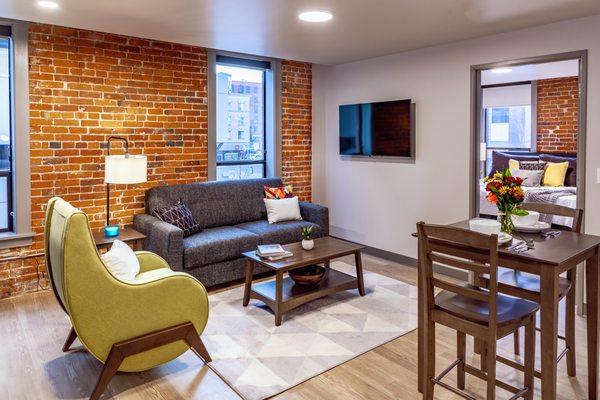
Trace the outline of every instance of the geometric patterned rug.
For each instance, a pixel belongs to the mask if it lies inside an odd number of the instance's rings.
[[[417,287],[372,272],[364,271],[366,295],[361,297],[356,289],[339,293],[313,301],[284,314],[282,326],[275,327],[273,313],[260,301],[252,299],[248,307],[242,307],[243,286],[209,295],[210,317],[202,338],[213,360],[208,366],[214,371],[245,400],[261,400],[275,395],[409,332],[417,328]],[[355,275],[355,267],[339,261],[331,264],[332,268]]]

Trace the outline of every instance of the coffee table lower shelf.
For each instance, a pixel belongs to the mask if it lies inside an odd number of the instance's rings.
[[[356,277],[336,270],[328,267],[322,280],[317,285],[296,285],[289,276],[282,279],[281,299],[278,302],[277,295],[276,281],[271,281],[252,285],[250,292],[250,297],[262,301],[276,313],[276,320],[280,318],[282,314],[301,305],[316,299],[338,292],[358,288],[358,282]]]

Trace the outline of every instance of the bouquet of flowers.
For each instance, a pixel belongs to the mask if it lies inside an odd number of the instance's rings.
[[[518,177],[513,177],[509,169],[507,169],[502,172],[498,171],[490,177],[485,178],[487,196],[487,200],[496,205],[499,211],[498,218],[501,225],[501,231],[509,234],[514,231],[514,225],[512,221],[512,215],[516,215],[523,216],[528,214],[528,212],[519,208],[524,199],[524,193],[522,187],[523,180]]]

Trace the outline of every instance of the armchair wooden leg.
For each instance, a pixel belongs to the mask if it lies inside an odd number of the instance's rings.
[[[195,329],[189,330],[186,338],[186,342],[190,345],[193,351],[206,363],[210,363],[212,360],[205,346],[200,337]]]
[[[113,345],[104,365],[101,373],[95,386],[91,396],[90,395],[90,400],[95,400],[99,399],[102,394],[105,390],[108,384],[112,378],[116,373],[119,367],[124,359],[123,355],[116,345]]]
[[[77,335],[73,327],[72,327],[66,340],[65,341],[63,346],[62,349],[63,352],[67,352],[70,348],[74,341],[77,337]]]
[[[153,332],[120,342],[113,345],[105,362],[104,367],[100,375],[90,398],[90,400],[95,400],[99,399],[110,381],[119,368],[121,364],[126,357],[181,340],[184,340],[206,362],[210,362],[211,359],[194,326],[191,322],[185,323]]]

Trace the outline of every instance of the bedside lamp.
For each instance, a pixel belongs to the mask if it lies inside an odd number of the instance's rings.
[[[104,181],[106,184],[106,225],[104,229],[106,237],[114,237],[119,235],[119,228],[118,224],[110,225],[110,184],[132,184],[143,183],[147,181],[147,157],[143,155],[129,155],[129,145],[127,139],[122,137],[110,136],[107,142],[107,155],[105,158],[105,177]],[[110,155],[110,148],[111,142],[117,140],[124,142],[125,154],[119,155]]]

